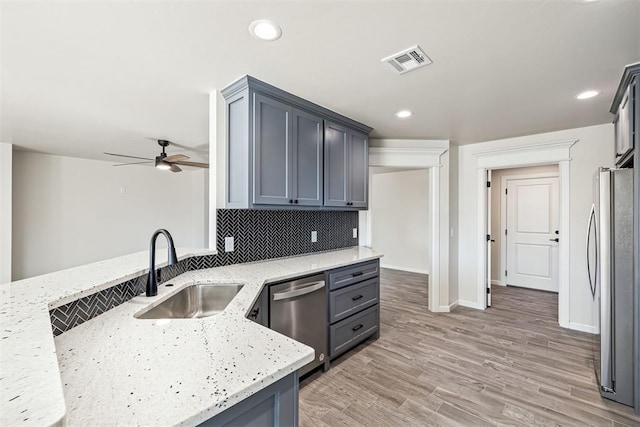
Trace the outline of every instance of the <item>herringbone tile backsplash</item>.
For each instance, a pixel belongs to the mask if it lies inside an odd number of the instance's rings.
[[[323,251],[354,246],[358,244],[358,240],[352,237],[352,229],[358,227],[358,213],[346,211],[310,211],[260,210],[246,210],[218,209],[217,214],[217,254],[188,258],[173,266],[168,266],[160,269],[159,283],[167,281],[187,271]],[[50,315],[53,332],[56,336],[145,292],[147,275],[143,275],[51,310]],[[234,237],[234,252],[224,253],[224,237]],[[317,242],[311,243],[311,231],[317,231]]]

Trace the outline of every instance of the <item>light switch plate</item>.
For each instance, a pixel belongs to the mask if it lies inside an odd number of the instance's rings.
[[[317,242],[317,231],[311,231],[311,242],[313,242],[313,243]]]
[[[225,252],[233,252],[234,250],[234,237],[225,237]]]
[[[358,238],[358,230],[357,228],[353,228],[353,238]]]

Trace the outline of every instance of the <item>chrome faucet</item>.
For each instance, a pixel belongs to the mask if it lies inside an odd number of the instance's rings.
[[[164,235],[167,240],[168,246],[168,265],[173,265],[178,262],[174,244],[171,234],[165,229],[158,229],[152,235],[150,243],[150,262],[148,279],[146,289],[146,296],[148,297],[157,295],[157,279],[155,267],[155,245],[157,237],[161,234]]]

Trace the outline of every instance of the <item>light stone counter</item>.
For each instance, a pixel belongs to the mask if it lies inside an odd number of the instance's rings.
[[[107,271],[113,264],[85,266],[83,273],[73,273],[75,269],[1,286],[0,312],[2,323],[0,362],[0,386],[2,390],[0,425],[50,425],[61,421],[69,425],[195,425],[212,417],[256,392],[295,371],[313,359],[313,349],[250,321],[245,317],[258,296],[264,284],[378,258],[378,254],[367,248],[356,247],[330,252],[188,272],[171,280],[173,287],[160,286],[158,296],[150,298],[142,295],[56,337],[54,341],[49,320],[49,309],[144,273],[146,259],[135,268],[133,260],[128,267],[137,273],[122,276],[122,270],[113,276]],[[222,313],[203,319],[141,320],[132,315],[150,305],[156,305],[185,286],[197,282],[240,283],[245,285]],[[94,274],[93,280],[82,275]]]

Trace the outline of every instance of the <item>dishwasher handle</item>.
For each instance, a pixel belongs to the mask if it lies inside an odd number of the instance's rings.
[[[318,282],[313,282],[304,287],[299,288],[291,291],[277,293],[273,294],[273,300],[276,301],[281,300],[288,299],[311,293],[321,289],[325,287],[325,281],[316,281]]]

